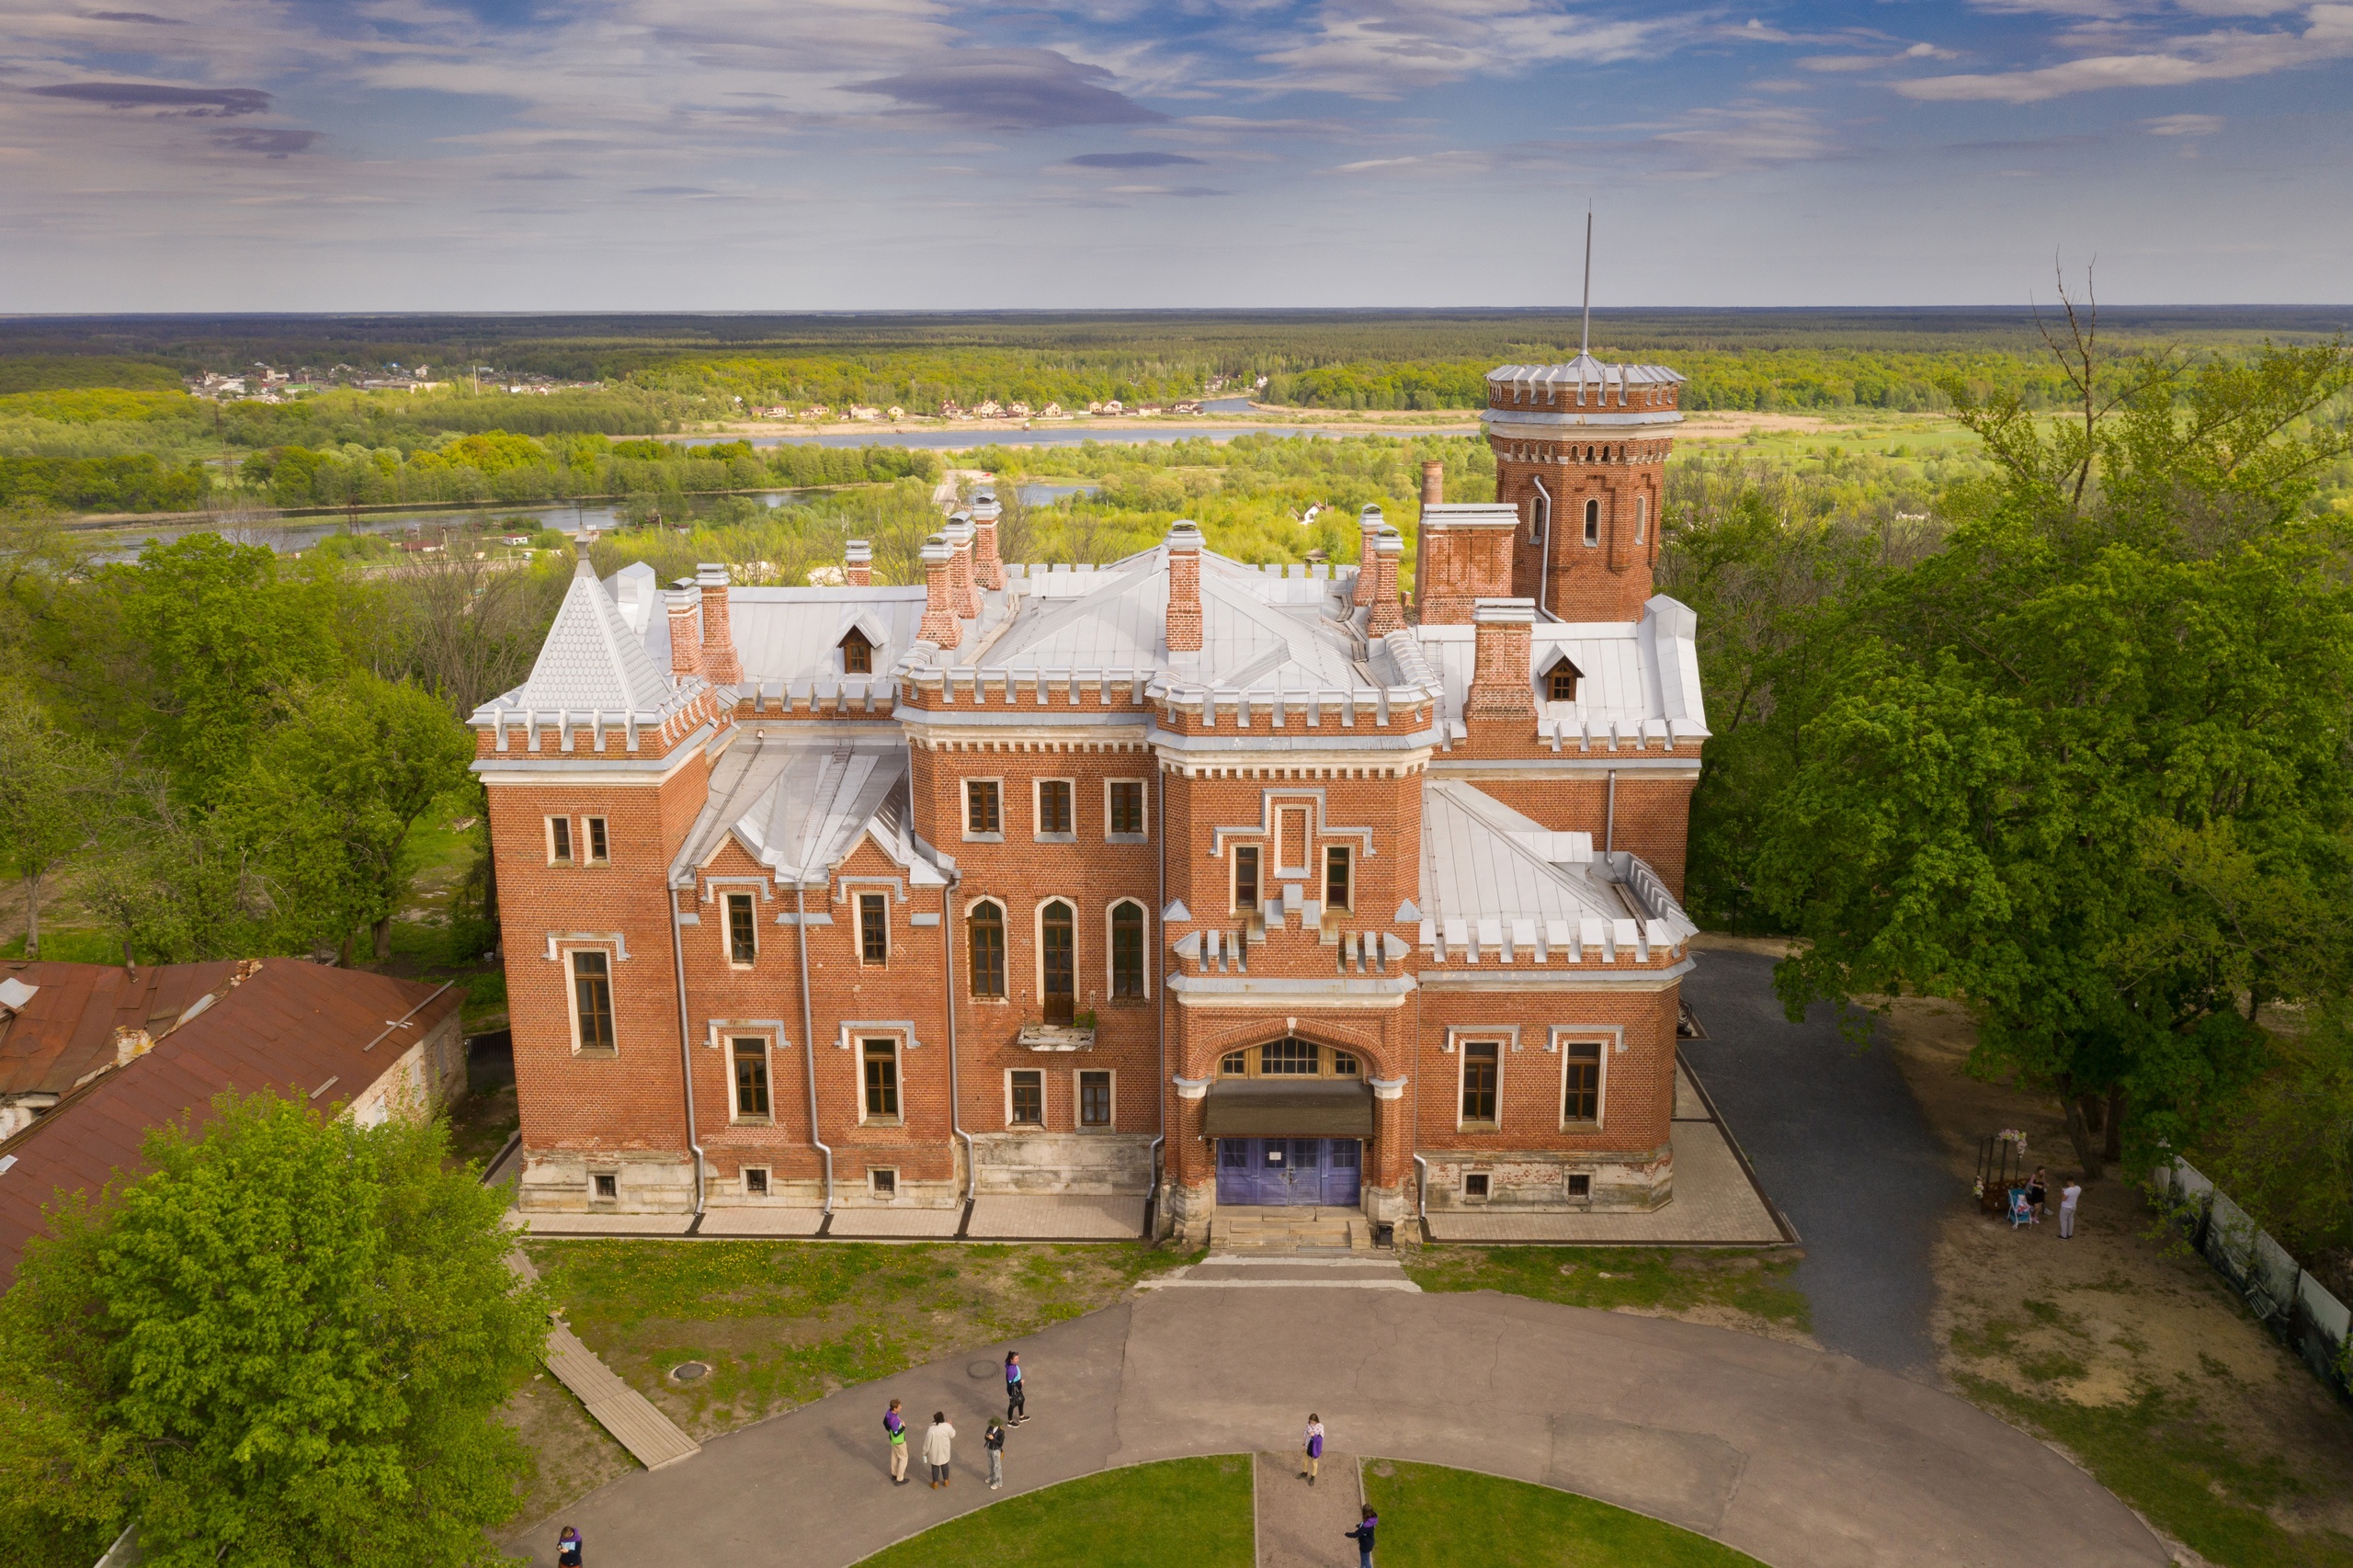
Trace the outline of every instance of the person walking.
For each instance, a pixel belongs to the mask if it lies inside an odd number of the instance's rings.
[[[1003,1453],[1006,1437],[1006,1429],[1002,1422],[991,1417],[984,1437],[984,1447],[987,1455],[988,1471],[988,1486],[992,1489],[1001,1488],[1003,1482]]]
[[[902,1402],[894,1398],[889,1402],[883,1422],[889,1444],[891,1480],[894,1485],[906,1484],[908,1460],[906,1426],[901,1415]]]
[[[945,1488],[950,1482],[951,1445],[955,1433],[943,1412],[936,1412],[923,1445],[924,1457],[930,1471],[932,1489]]]
[[[1362,1509],[1361,1522],[1356,1529],[1345,1533],[1346,1537],[1357,1541],[1359,1551],[1359,1568],[1373,1568],[1375,1534],[1378,1519],[1374,1509],[1368,1506]]]
[[[559,1536],[557,1562],[560,1568],[580,1568],[584,1562],[582,1537],[574,1528],[567,1525],[562,1528]]]
[[[1006,1420],[1010,1425],[1017,1426],[1026,1422],[1026,1392],[1023,1370],[1017,1352],[1008,1351],[1005,1364],[1005,1375],[1007,1406]]]
[[[2059,1232],[2061,1239],[2072,1239],[2082,1189],[2079,1182],[2071,1176],[2062,1190],[2059,1215]]]
[[[1316,1483],[1324,1437],[1324,1431],[1319,1415],[1312,1412],[1309,1417],[1304,1438],[1304,1475],[1313,1487]]]

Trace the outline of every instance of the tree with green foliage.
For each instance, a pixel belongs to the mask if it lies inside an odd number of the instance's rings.
[[[405,849],[410,834],[436,800],[467,784],[473,746],[471,734],[438,699],[414,687],[356,671],[335,682],[302,688],[288,697],[281,718],[256,742],[249,770],[221,807],[228,835],[245,845],[271,884],[282,945],[335,947],[348,964],[353,934],[363,926],[372,931],[374,958],[389,959],[392,919],[404,905],[414,867]]]
[[[117,772],[103,754],[84,739],[62,732],[29,700],[0,690],[0,862],[24,884],[28,924],[26,956],[39,958],[41,905],[46,880],[71,854],[94,846],[108,822]]]
[[[172,964],[285,950],[275,943],[277,904],[248,846],[233,839],[211,812],[176,800],[167,779],[151,772],[122,790],[111,851],[81,881],[80,899],[100,926],[120,948],[126,966],[142,960]]]
[[[137,1521],[144,1561],[157,1568],[297,1568],[347,1561],[466,1568],[505,1562],[483,1532],[506,1518],[529,1458],[494,1412],[539,1354],[545,1335],[540,1291],[508,1270],[502,1196],[464,1169],[446,1170],[447,1126],[397,1119],[364,1130],[298,1099],[223,1095],[199,1133],[166,1126],[149,1134],[142,1176],[91,1201],[71,1200],[51,1211],[51,1235],[31,1242],[0,1308],[0,1533],[13,1562],[85,1568],[125,1523]]]
[[[267,546],[236,544],[215,534],[199,533],[146,550],[136,563],[109,577],[122,602],[123,625],[143,653],[149,683],[143,695],[154,727],[153,754],[173,773],[176,787],[205,799],[244,772],[256,742],[279,703],[299,686],[334,677],[345,665],[336,582],[279,560]]]
[[[2311,918],[2353,895],[2353,599],[2345,530],[2310,505],[2315,475],[2353,447],[2353,434],[2317,416],[2353,382],[2353,350],[2268,348],[2252,363],[2185,371],[2157,360],[2111,390],[2088,330],[2063,346],[2080,415],[2054,426],[2008,395],[1980,404],[1958,383],[1948,389],[1998,470],[1948,499],[1954,529],[1945,548],[1818,621],[1802,676],[1779,694],[1789,767],[1767,804],[1753,869],[1760,897],[1803,941],[1777,979],[1788,1006],[1914,991],[1965,999],[1981,1023],[1974,1066],[2056,1094],[2085,1170],[2097,1176],[2129,1112],[2141,1146],[2182,1145],[2203,1117],[2263,1062],[2259,1003],[2325,994],[2353,971],[2340,922]]]

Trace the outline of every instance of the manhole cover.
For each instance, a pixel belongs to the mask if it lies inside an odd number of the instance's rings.
[[[970,1363],[968,1369],[969,1375],[975,1380],[986,1379],[998,1374],[1001,1369],[1001,1365],[998,1361],[985,1359]]]
[[[681,1364],[672,1369],[670,1376],[675,1381],[685,1382],[697,1381],[708,1375],[710,1369],[707,1364],[698,1361],[689,1361]]]

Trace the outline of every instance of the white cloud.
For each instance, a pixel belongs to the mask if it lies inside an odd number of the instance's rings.
[[[1538,0],[1402,0],[1385,5],[1370,0],[1324,0],[1304,32],[1264,40],[1251,51],[1259,62],[1275,69],[1271,76],[1230,84],[1267,90],[1311,90],[1376,98],[1396,97],[1409,90],[1484,75],[1510,76],[1564,61],[1609,62],[1636,57],[1670,26],[1664,20],[1593,19]]]
[[[2226,122],[2222,117],[2209,114],[2190,113],[2178,113],[2142,120],[2143,128],[2151,134],[2172,137],[2200,137],[2214,134],[2222,130]]]
[[[2016,72],[1923,77],[1897,84],[1898,93],[1922,101],[2038,102],[2078,92],[2120,87],[2174,87],[2259,75],[2353,56],[2353,3],[2311,6],[2303,30],[2224,31],[2163,40],[2133,52],[2090,55],[2056,65]]]

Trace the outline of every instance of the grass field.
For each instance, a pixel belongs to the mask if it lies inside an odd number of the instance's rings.
[[[1756,1560],[1697,1534],[1585,1497],[1539,1485],[1443,1467],[1370,1459],[1365,1464],[1365,1495],[1381,1517],[1377,1559],[1383,1568],[1473,1568],[1506,1563],[1526,1568],[1754,1568]]]
[[[1250,1457],[1235,1455],[1164,1461],[1111,1471],[1009,1499],[923,1533],[863,1561],[865,1568],[935,1568],[941,1563],[972,1568],[1249,1568],[1255,1560]]]
[[[1802,1256],[1791,1249],[1765,1252],[1700,1249],[1513,1246],[1426,1249],[1406,1267],[1425,1291],[1492,1290],[1576,1306],[1676,1316],[1790,1335],[1810,1331],[1810,1307],[1804,1296],[1787,1281]]]

